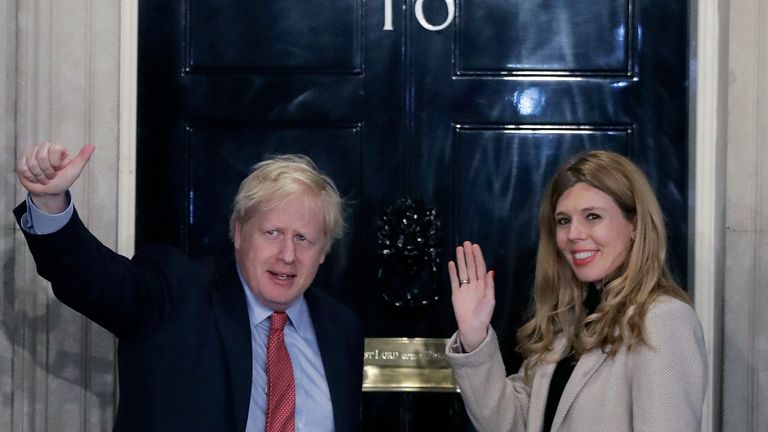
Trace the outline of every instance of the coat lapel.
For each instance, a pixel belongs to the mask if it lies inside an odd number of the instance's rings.
[[[594,374],[607,358],[607,354],[600,349],[596,348],[586,353],[579,359],[573,372],[564,389],[553,420],[552,428],[552,432],[558,431],[568,411],[571,407],[577,396],[584,387],[587,382]]]
[[[219,333],[224,347],[229,368],[235,419],[238,430],[245,430],[250,402],[250,395],[252,383],[252,354],[250,324],[244,292],[233,260],[229,259],[221,261],[217,273],[217,287],[212,291],[211,298],[214,312],[219,329]]]
[[[528,419],[529,419],[528,430],[533,431],[540,431],[543,427],[547,398],[549,387],[557,362],[555,361],[548,361],[535,369],[529,404],[529,408]],[[565,338],[559,336],[554,340],[552,354],[553,358],[559,358],[563,350],[565,343]]]

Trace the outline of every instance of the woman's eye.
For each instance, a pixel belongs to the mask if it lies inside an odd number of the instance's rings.
[[[556,225],[567,225],[570,221],[570,219],[565,217],[558,217],[560,218],[556,218]]]
[[[587,213],[586,219],[589,221],[593,221],[601,219],[601,217],[599,214],[593,213],[589,213],[588,215]]]

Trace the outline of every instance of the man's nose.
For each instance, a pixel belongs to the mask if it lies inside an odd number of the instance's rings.
[[[281,240],[279,254],[278,258],[284,262],[289,264],[295,262],[295,246],[292,237],[287,236]]]

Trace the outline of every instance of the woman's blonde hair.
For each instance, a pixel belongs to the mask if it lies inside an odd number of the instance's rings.
[[[690,304],[688,297],[672,278],[666,266],[667,241],[662,211],[647,179],[638,167],[628,159],[616,153],[605,151],[591,151],[576,155],[559,168],[551,180],[541,200],[539,216],[539,237],[534,286],[533,318],[520,328],[517,334],[520,351],[526,359],[526,375],[542,360],[555,361],[559,358],[547,358],[553,348],[554,339],[560,332],[566,337],[565,355],[574,353],[577,357],[590,350],[599,347],[613,356],[622,346],[630,350],[637,344],[645,343],[644,320],[649,307],[659,295],[668,295]],[[627,220],[635,223],[635,236],[624,262],[603,281],[600,304],[592,315],[587,315],[583,303],[588,284],[579,281],[566,260],[559,252],[556,242],[555,214],[557,203],[562,194],[578,183],[584,183],[601,191],[612,198]]]
[[[235,199],[229,225],[230,238],[234,240],[236,223],[245,226],[258,212],[272,207],[296,194],[308,192],[318,197],[321,203],[324,217],[324,233],[326,237],[326,253],[334,241],[341,237],[344,229],[343,214],[343,200],[332,180],[320,171],[309,157],[298,154],[277,155],[255,165],[250,173],[241,183]]]

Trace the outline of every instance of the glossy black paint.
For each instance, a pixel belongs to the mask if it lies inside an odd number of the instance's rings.
[[[441,219],[440,262],[447,263],[457,243],[466,238],[481,243],[497,276],[497,307],[492,323],[500,334],[503,355],[510,373],[518,367],[514,336],[528,305],[537,235],[535,217],[539,194],[559,162],[582,149],[609,148],[630,156],[646,171],[662,202],[670,233],[670,262],[677,277],[685,284],[688,203],[687,2],[680,0],[574,0],[566,2],[543,0],[456,1],[456,19],[444,31],[428,31],[415,19],[415,0],[393,2],[392,32],[384,30],[384,0],[282,0],[141,0],[140,5],[139,77],[139,139],[137,177],[137,247],[157,240],[178,245],[195,256],[228,247],[226,231],[232,196],[251,166],[270,153],[303,152],[333,177],[349,202],[348,233],[333,249],[317,278],[317,286],[350,304],[363,316],[367,336],[448,337],[455,329],[446,274],[442,274],[438,300],[428,306],[410,309],[391,306],[377,287],[377,220],[401,197],[416,197],[437,210]],[[365,398],[364,421],[366,430],[422,430],[426,425],[447,430],[471,430],[458,395],[368,393]],[[424,0],[424,18],[436,25],[446,20],[445,0]]]

